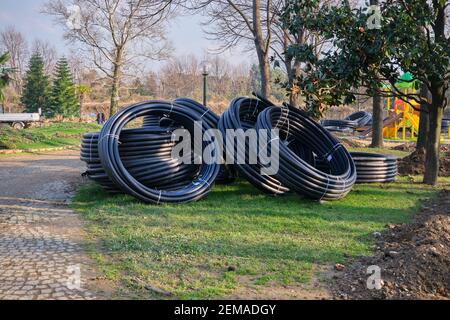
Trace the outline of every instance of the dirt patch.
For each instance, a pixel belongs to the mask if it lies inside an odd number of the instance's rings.
[[[231,295],[224,298],[226,299],[235,300],[318,300],[328,300],[333,298],[330,291],[325,283],[329,282],[331,278],[335,275],[335,271],[330,266],[314,265],[314,272],[315,276],[307,283],[303,284],[281,285],[277,283],[270,283],[263,286],[254,285],[254,278],[250,276],[238,276],[238,282],[244,285]]]
[[[409,142],[401,144],[400,144],[393,147],[392,146],[392,150],[395,150],[408,152],[412,152],[414,151],[416,147],[416,143],[414,142]]]
[[[423,175],[425,170],[424,166],[425,160],[425,153],[422,151],[416,151],[408,156],[399,160],[398,165],[398,170],[400,175]],[[439,176],[446,177],[450,176],[450,148],[447,146],[441,146],[441,156],[440,161]]]
[[[358,142],[358,141],[352,139],[346,138],[341,137],[340,140],[342,144],[345,148],[362,148],[366,147],[366,144],[362,142]]]
[[[81,138],[82,136],[82,134],[74,133],[70,133],[58,132],[54,134],[54,137],[61,138]]]
[[[346,268],[338,275],[333,283],[333,292],[335,297],[339,299],[450,299],[450,190],[442,190],[439,195],[438,199],[425,201],[421,210],[414,218],[412,224],[394,225],[389,226],[387,231],[374,235],[378,237],[375,256],[362,258]],[[367,285],[368,274],[366,269],[370,266],[378,266],[381,271],[381,289],[368,290]]]

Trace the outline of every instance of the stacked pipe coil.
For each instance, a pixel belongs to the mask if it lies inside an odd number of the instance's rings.
[[[370,113],[363,111],[360,111],[353,113],[346,117],[344,120],[351,121],[356,121],[357,123],[357,127],[361,127],[366,125],[372,121],[372,116]]]
[[[351,155],[356,166],[357,174],[357,178],[356,183],[382,183],[395,181],[398,172],[397,163],[397,157],[389,155],[367,153],[361,152],[352,152]]]
[[[258,117],[256,129],[266,129],[270,134],[270,139],[280,139],[279,150],[279,169],[275,177],[286,187],[302,195],[319,200],[335,200],[343,198],[351,189],[356,180],[356,168],[350,155],[343,145],[330,133],[300,110],[292,107],[283,108],[275,107],[270,107],[261,112]],[[321,170],[314,165],[314,157],[326,163],[330,173]],[[298,144],[303,146],[303,157],[299,152]],[[271,129],[279,129],[279,136],[272,133]],[[297,144],[296,148],[289,147],[292,143]]]
[[[209,193],[220,170],[219,162],[205,163],[198,165],[198,173],[186,182],[179,183],[176,188],[164,189],[141,183],[127,167],[126,163],[122,157],[119,145],[120,137],[123,129],[128,123],[136,118],[147,116],[156,116],[169,119],[180,125],[193,136],[196,126],[200,126],[199,130],[203,133],[212,128],[207,121],[202,121],[202,116],[194,110],[173,102],[155,101],[148,101],[127,107],[114,115],[103,127],[98,138],[98,153],[100,161],[110,180],[123,191],[145,202],[158,204],[163,203],[183,203],[197,200],[204,197]],[[151,172],[155,174],[156,172],[164,176],[163,180],[170,182],[172,178],[172,172],[167,172],[165,167],[161,161]],[[200,147],[201,151],[208,144],[203,141],[199,142],[193,138],[193,151]],[[186,155],[190,157],[197,157],[202,155]],[[171,149],[166,151],[171,154]]]
[[[339,131],[354,130],[359,127],[362,127],[369,124],[372,120],[372,115],[364,111],[360,111],[351,114],[343,120],[332,120],[330,119],[321,121],[322,126],[326,128],[331,131]]]
[[[100,133],[88,133],[83,136],[81,152],[81,159],[88,164],[87,174],[89,178],[98,182],[111,192],[123,192],[149,203],[180,203],[198,200],[207,195],[216,181],[232,181],[237,175],[235,167],[242,176],[259,189],[271,194],[283,194],[291,190],[305,196],[319,200],[336,200],[345,196],[351,189],[356,180],[356,168],[351,156],[333,135],[298,109],[287,106],[282,108],[274,106],[269,100],[241,97],[233,100],[228,110],[224,112],[220,118],[209,109],[193,100],[184,98],[173,102],[155,101],[148,101],[130,106],[118,112],[104,126]],[[185,159],[193,160],[203,156],[195,153],[207,147],[210,141],[203,139],[191,139],[191,154],[183,154],[181,159],[172,159],[172,151],[176,144],[172,139],[174,129],[186,129],[193,137],[199,130],[204,137],[213,128],[219,128],[226,139],[222,141],[225,146],[226,158],[233,158],[233,165],[219,165],[220,161],[203,162],[199,164],[183,163]],[[279,152],[276,158],[278,169],[270,175],[262,173],[267,163],[263,163],[256,148],[267,148],[267,155]],[[258,139],[256,143],[250,139],[244,139],[244,148],[235,142],[238,136],[234,136],[234,149],[228,148],[231,143],[227,136],[227,129],[253,134],[248,129],[253,129]],[[144,117],[142,128],[126,129],[127,124],[135,119]],[[256,163],[249,164],[252,151],[258,155]],[[270,141],[280,141],[278,150],[273,150]],[[260,140],[262,128],[267,135],[266,142]],[[216,160],[225,156],[214,151]]]
[[[200,113],[202,121],[206,121],[210,127],[214,128],[218,128],[219,116],[211,110],[203,105],[192,99],[186,98],[177,98],[174,102],[180,105]],[[231,183],[237,178],[237,174],[236,170],[233,165],[227,165],[224,160],[224,164],[221,167],[218,177],[216,179],[216,183],[222,184]]]
[[[198,173],[199,165],[190,165],[184,164],[179,160],[172,159],[171,152],[176,143],[172,141],[173,130],[183,128],[182,124],[166,116],[166,114],[160,115],[144,115],[141,129],[124,129],[121,133],[119,139],[119,151],[125,167],[139,183],[156,188],[168,190],[174,190],[193,180]],[[123,191],[108,176],[101,163],[98,148],[99,137],[100,133],[88,133],[83,136],[81,151],[81,159],[87,163],[87,170],[84,175],[100,184],[108,191],[112,193],[118,193]],[[205,121],[209,127],[217,128],[219,117],[206,107],[191,99],[183,98],[173,102],[198,114],[201,121]],[[237,173],[233,167],[225,164],[220,167],[219,173],[215,181],[217,183],[229,183],[235,180]]]
[[[221,169],[224,179],[230,179],[227,168],[222,168],[217,164],[192,164],[181,161],[188,159],[193,161],[195,157],[202,156],[193,154],[183,155],[183,159],[172,159],[172,151],[177,142],[172,141],[172,134],[175,129],[182,128],[188,130],[192,137],[196,125],[202,134],[207,130],[217,127],[218,116],[213,114],[208,114],[209,109],[189,99],[181,99],[177,102],[149,101],[134,105],[120,111],[107,122],[100,133],[90,133],[84,134],[81,148],[81,159],[87,163],[87,170],[85,174],[91,179],[99,183],[107,190],[111,192],[123,192],[128,193],[144,201],[154,203],[173,203],[194,201],[203,197],[209,192]],[[142,128],[134,129],[123,129],[129,122],[140,117],[144,118]],[[205,143],[201,143],[199,150],[203,150]],[[192,150],[197,150],[194,145]]]
[[[245,142],[245,150],[238,150],[237,138],[233,140],[234,148],[232,151],[230,146],[227,147],[225,140],[225,149],[229,158],[232,158],[234,163],[240,174],[256,187],[264,192],[275,194],[282,194],[290,190],[279,182],[275,177],[261,174],[261,165],[257,164],[249,164],[249,160],[251,148],[256,146],[250,146],[247,140]],[[256,99],[244,97],[233,99],[229,108],[224,112],[220,118],[218,127],[225,137],[227,129],[240,130],[246,131],[254,128],[259,114],[271,105],[267,101],[263,101]],[[239,163],[238,158],[241,153],[245,159],[245,163]]]
[[[356,179],[356,169],[349,153],[330,133],[299,110],[291,107],[284,108],[274,107],[270,102],[251,98],[238,98],[233,100],[230,107],[221,117],[219,123],[219,129],[225,134],[227,129],[238,129],[247,130],[255,127],[257,131],[264,128],[268,134],[273,129],[280,129],[280,137],[269,135],[268,140],[280,139],[284,140],[279,145],[279,168],[278,173],[271,175],[262,175],[261,170],[264,165],[260,162],[253,164],[248,164],[250,150],[252,146],[246,141],[244,155],[246,160],[244,164],[237,163],[238,151],[226,148],[228,155],[232,157],[240,173],[250,182],[259,189],[272,194],[283,194],[291,190],[314,199],[325,200],[335,200],[344,197],[351,189]],[[331,173],[324,172],[315,167],[316,158],[324,158]],[[236,149],[236,139],[233,145]],[[277,150],[269,150],[270,153]],[[266,145],[270,148],[270,144]]]
[[[126,129],[122,131],[119,140],[119,150],[121,158],[127,170],[141,183],[157,188],[162,188],[171,190],[176,188],[195,177],[198,169],[197,166],[183,163],[179,160],[172,159],[171,154],[172,148],[176,145],[171,140],[171,132],[155,127],[150,128],[134,129]],[[113,192],[118,192],[120,191],[107,175],[100,160],[98,145],[100,132],[84,134],[81,147],[81,159],[87,163],[87,169],[86,174],[90,179],[99,183],[107,190]],[[167,176],[172,177],[167,180]]]

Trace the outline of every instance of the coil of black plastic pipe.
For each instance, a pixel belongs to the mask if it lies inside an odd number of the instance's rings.
[[[327,119],[321,121],[321,125],[325,127],[336,127],[340,129],[346,129],[344,128],[354,129],[358,126],[358,122],[353,120],[341,120]]]
[[[189,131],[192,137],[194,136],[194,130],[195,122],[200,123],[201,127],[201,132],[204,134],[207,130],[212,128],[207,121],[201,121],[202,117],[198,112],[182,106],[174,102],[156,101],[149,101],[133,105],[121,110],[112,117],[103,127],[98,138],[98,152],[101,163],[111,181],[123,191],[145,202],[158,204],[163,203],[181,203],[193,201],[201,199],[209,193],[219,172],[220,165],[215,162],[210,164],[202,163],[197,174],[193,180],[181,185],[177,190],[168,190],[153,188],[147,186],[140,182],[128,171],[120,154],[119,145],[119,141],[122,130],[128,123],[136,118],[148,116],[154,116],[169,119],[182,126]],[[208,143],[201,140],[201,151]],[[170,175],[166,175],[165,179],[170,181]],[[196,138],[191,140],[196,144]],[[162,172],[165,168],[161,167]]]
[[[138,181],[151,187],[163,188],[169,190],[178,188],[183,181],[191,181],[195,176],[198,165],[188,165],[174,162],[170,154],[175,144],[171,140],[171,131],[183,127],[170,119],[153,115],[143,116],[142,128],[132,129],[124,129],[120,136],[120,154],[126,166]],[[81,148],[81,160],[87,162],[87,170],[84,175],[103,186],[109,192],[114,193],[121,192],[109,178],[100,163],[97,146],[99,133],[88,133],[83,136]],[[203,122],[207,121],[209,125],[216,127],[219,117],[210,110],[194,100],[186,98],[176,99],[176,103],[199,113]],[[223,184],[233,182],[237,176],[233,167],[223,164],[215,183]],[[157,167],[159,163],[166,167],[163,172]],[[165,179],[165,175],[169,175],[172,179]]]
[[[230,106],[220,117],[218,126],[225,138],[226,130],[231,129],[235,130],[239,129],[246,130],[254,128],[259,114],[261,112],[271,105],[270,102],[246,97],[241,97],[233,100]],[[234,143],[235,150],[226,147],[226,140],[224,144],[229,158],[232,158],[234,163],[240,174],[244,176],[248,181],[256,187],[264,192],[272,194],[282,194],[290,190],[274,177],[261,174],[261,166],[257,164],[248,164],[250,148],[248,141],[245,142],[245,163],[238,163],[238,152],[242,152],[242,150],[237,150],[237,141],[235,138]]]
[[[219,116],[212,111],[212,110],[192,99],[186,98],[177,98],[174,102],[180,105],[200,113],[202,121],[206,121],[210,127],[214,128],[218,128]],[[227,165],[224,160],[216,180],[216,183],[221,184],[225,184],[233,182],[237,178],[237,173],[233,165]]]
[[[372,116],[370,113],[363,111],[359,111],[349,115],[345,119],[341,120],[327,119],[321,121],[321,125],[332,131],[343,131],[351,129],[353,130],[359,127],[362,127],[368,124],[372,121]]]
[[[355,121],[357,127],[361,127],[367,125],[368,123],[372,121],[372,115],[369,113],[365,111],[357,111],[359,112],[355,112],[346,117],[344,120],[351,121]]]
[[[119,148],[120,154],[125,166],[138,181],[149,186],[168,189],[173,189],[177,187],[184,181],[191,181],[195,176],[198,166],[184,163],[172,159],[171,154],[172,149],[175,144],[171,139],[171,131],[166,132],[158,127],[147,127],[144,129],[127,129],[123,130],[120,136],[120,143]],[[99,133],[88,133],[83,136],[81,147],[81,160],[87,162],[87,170],[85,174],[88,178],[102,185],[107,191],[114,192],[120,191],[109,178],[100,162],[98,151],[98,139]],[[172,179],[166,179],[168,175]]]
[[[339,141],[323,127],[308,117],[305,113],[298,109],[290,107],[283,108],[277,107],[272,107],[266,109],[259,114],[256,126],[257,130],[267,129],[271,139],[280,139],[279,150],[279,169],[276,178],[284,185],[299,194],[318,200],[335,200],[343,198],[352,188],[356,180],[356,170],[355,165],[349,153]],[[323,172],[297,155],[285,142],[292,139],[326,161],[331,173]],[[279,135],[275,136],[271,133],[270,129],[279,129]]]
[[[352,152],[351,155],[355,163],[357,172],[357,178],[356,183],[383,183],[395,181],[398,173],[397,159],[395,156],[360,152]]]

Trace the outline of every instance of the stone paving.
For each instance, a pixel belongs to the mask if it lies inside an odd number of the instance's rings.
[[[95,299],[96,295],[87,289],[87,281],[95,276],[95,272],[83,249],[84,236],[78,216],[67,205],[67,200],[78,182],[70,179],[79,179],[80,170],[76,153],[56,158],[60,169],[57,174],[49,175],[47,171],[52,169],[55,162],[46,167],[44,159],[55,160],[51,154],[30,159],[24,156],[0,159],[0,299]],[[38,165],[34,173],[19,176],[24,164],[28,171],[37,161]],[[5,180],[6,176],[11,176],[15,170],[14,178]]]

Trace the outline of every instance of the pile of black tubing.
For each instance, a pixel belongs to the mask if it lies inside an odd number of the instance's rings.
[[[361,152],[352,152],[351,155],[356,166],[357,176],[356,183],[382,183],[395,181],[398,172],[397,163],[397,157],[389,155],[367,153]]]
[[[356,168],[349,153],[339,141],[325,129],[307,116],[303,111],[291,107],[283,108],[273,107],[265,109],[259,116],[256,129],[279,129],[279,137],[271,134],[269,139],[281,139],[279,154],[279,169],[276,177],[280,182],[291,190],[314,199],[323,200],[335,200],[343,198],[352,188],[356,180]],[[328,173],[315,166],[315,159],[319,159],[327,164]],[[309,153],[309,155],[301,157],[298,151],[298,145],[302,146],[304,154]],[[289,143],[296,144],[296,148],[289,147]]]
[[[368,124],[372,121],[372,116],[370,113],[363,111],[359,111],[349,115],[349,116],[345,118],[345,120],[350,121],[356,121],[357,123],[357,127],[362,127]]]
[[[249,142],[246,140],[245,148],[238,150],[237,138],[234,141],[234,151],[229,145],[227,148],[225,140],[225,148],[228,154],[228,157],[233,159],[233,162],[241,175],[247,179],[251,183],[259,189],[264,192],[275,194],[282,194],[289,191],[276,177],[261,174],[261,166],[257,164],[249,164],[249,154],[252,147],[256,148],[256,146],[249,146]],[[255,129],[256,122],[259,114],[264,110],[272,105],[269,102],[251,98],[244,97],[240,97],[233,100],[229,108],[224,112],[220,118],[218,126],[225,138],[227,129],[232,129],[236,130],[241,129],[245,131],[249,129]],[[245,163],[239,163],[238,158],[240,152],[244,152]]]
[[[229,182],[234,180],[237,175],[236,168],[240,175],[262,191],[276,195],[292,191],[315,200],[337,200],[345,196],[351,189],[357,178],[355,164],[347,150],[331,133],[300,110],[289,106],[279,107],[264,99],[241,97],[233,100],[229,108],[219,117],[202,105],[190,99],[178,99],[172,102],[156,101],[148,101],[130,106],[120,111],[107,121],[100,133],[88,133],[83,136],[81,158],[88,166],[86,175],[100,184],[109,191],[127,193],[143,201],[156,204],[165,203],[183,203],[197,200],[206,196],[217,181]],[[231,148],[231,141],[226,138],[223,142],[227,155],[215,154],[216,159],[223,158],[232,160],[228,166],[203,161],[199,164],[185,163],[182,159],[172,158],[172,152],[177,142],[172,140],[174,129],[186,129],[192,136],[199,131],[203,134],[213,128],[219,128],[225,138],[229,129],[257,135],[258,140],[244,139],[244,147],[240,146],[235,135],[234,149]],[[199,155],[194,150],[203,150],[210,142],[191,138],[192,147],[190,153],[181,155],[183,159],[198,159]],[[251,165],[248,160],[255,154],[260,155],[259,150],[264,150],[276,163],[276,170],[269,174],[263,170],[274,163],[263,162],[259,156]],[[127,129],[127,124],[139,118],[143,118],[142,128]],[[264,136],[261,132],[266,132],[265,141],[258,139]],[[275,141],[279,142],[277,148],[271,143]]]
[[[172,141],[172,134],[175,129],[181,128],[187,130],[193,137],[195,128],[203,134],[209,129],[217,128],[218,116],[202,105],[190,99],[179,99],[173,102],[155,101],[148,101],[130,106],[118,112],[106,123],[100,133],[88,133],[83,136],[81,152],[81,159],[87,163],[87,170],[85,174],[91,179],[99,183],[110,192],[122,192],[130,194],[143,201],[151,203],[180,203],[194,201],[202,198],[207,195],[217,180],[225,182],[234,180],[235,176],[232,168],[214,163],[210,164],[203,163],[197,164],[185,163],[180,159],[172,158],[172,150],[178,142]],[[133,129],[126,129],[126,124],[141,116],[144,120],[141,128]],[[205,141],[196,142],[193,138],[191,150],[202,150],[206,145]],[[192,151],[189,155],[182,154],[183,158],[192,160],[202,155],[197,155]],[[202,144],[195,147],[195,143]]]
[[[227,129],[238,129],[247,130],[255,127],[259,135],[260,129],[265,129],[268,134],[266,145],[270,148],[270,141],[279,140],[279,150],[269,150],[269,153],[279,151],[279,169],[274,175],[265,175],[260,172],[264,163],[251,164],[242,164],[236,163],[236,152],[231,152],[231,148],[226,148],[229,156],[233,156],[240,174],[256,187],[271,194],[281,194],[292,190],[299,194],[318,200],[336,200],[345,196],[351,189],[356,180],[356,168],[349,153],[338,140],[319,124],[298,109],[287,106],[283,108],[274,106],[267,101],[249,98],[238,98],[232,101],[230,108],[220,117],[219,128],[224,134]],[[316,159],[325,163],[327,171],[316,167]],[[255,147],[246,142],[245,159],[249,157],[250,148]],[[279,135],[271,131],[271,129],[279,129]]]
[[[326,120],[322,120],[321,123],[324,127],[331,131],[343,131],[354,130],[357,128],[365,126],[369,124],[372,120],[372,115],[369,113],[364,111],[360,111],[351,114],[343,120],[331,120],[333,119]]]
[[[172,159],[171,152],[175,144],[171,139],[171,132],[155,127],[150,128],[134,129],[126,129],[121,132],[119,140],[119,153],[124,166],[140,183],[152,186],[156,188],[161,188],[170,190],[175,189],[192,180],[196,175],[198,170],[197,166],[183,163],[179,160]],[[107,190],[113,192],[120,192],[120,189],[111,181],[101,163],[98,146],[100,132],[84,134],[81,147],[81,159],[87,163],[87,170],[85,174],[91,179],[99,183]],[[169,175],[171,179],[167,179]]]

